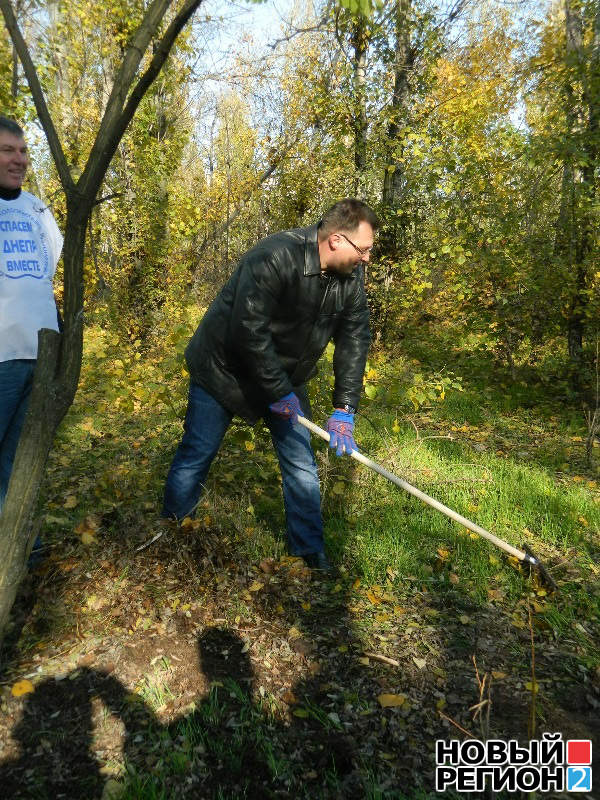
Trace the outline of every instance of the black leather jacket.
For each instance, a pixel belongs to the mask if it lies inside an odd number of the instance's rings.
[[[277,233],[259,242],[242,257],[236,270],[209,308],[186,349],[185,354],[191,378],[230,411],[252,422],[264,415],[268,405],[306,383],[316,372],[316,364],[331,339],[335,344],[333,365],[335,377],[333,400],[334,406],[358,406],[370,337],[368,312],[361,266],[349,277],[321,273],[317,241],[318,225]]]

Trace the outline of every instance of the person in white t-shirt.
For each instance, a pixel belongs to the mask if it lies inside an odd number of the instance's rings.
[[[27,408],[37,354],[38,331],[42,328],[58,329],[58,318],[52,283],[62,246],[63,239],[52,213],[37,197],[21,189],[29,161],[23,129],[12,120],[0,115],[0,513],[7,492],[14,459]]]

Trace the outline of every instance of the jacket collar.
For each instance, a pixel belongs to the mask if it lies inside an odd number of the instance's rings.
[[[318,232],[319,224],[305,228],[305,255],[304,276],[321,275],[321,268],[318,245]],[[350,280],[355,278],[357,274],[356,268],[350,275],[344,276],[343,280]],[[325,273],[331,275],[334,273]]]
[[[305,229],[305,252],[304,275],[307,276],[321,273],[321,268],[319,256],[318,241],[317,237],[318,225],[316,224]]]

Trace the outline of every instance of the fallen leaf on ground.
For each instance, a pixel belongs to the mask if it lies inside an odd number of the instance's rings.
[[[100,520],[94,515],[89,515],[75,528],[75,532],[81,535],[85,532],[95,533],[98,529],[100,525]]]
[[[12,686],[11,690],[11,694],[16,697],[19,697],[34,691],[34,687],[32,683],[28,679],[24,679],[17,682]]]
[[[306,656],[312,652],[315,647],[313,643],[309,640],[304,638],[294,638],[291,643],[290,646],[293,651],[300,655]]]
[[[399,707],[403,705],[406,700],[406,696],[402,694],[390,694],[384,693],[377,697],[378,702],[382,708],[393,707]]]
[[[102,609],[107,603],[109,599],[104,596],[99,597],[95,594],[93,594],[87,598],[86,603],[87,607],[91,610],[96,611]]]

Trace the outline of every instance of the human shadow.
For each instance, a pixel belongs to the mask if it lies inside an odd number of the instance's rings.
[[[109,699],[111,705],[125,704],[128,693],[125,687],[114,677],[92,669],[85,669],[42,681],[26,699],[20,720],[13,730],[12,735],[20,750],[19,758],[0,764],[0,784],[6,797],[17,798],[87,798],[101,796],[103,781],[99,764],[92,751],[94,723],[94,698],[101,696]]]
[[[209,690],[200,693],[194,708],[164,724],[144,699],[128,690],[114,675],[87,668],[41,682],[26,699],[21,719],[13,730],[13,738],[19,749],[19,755],[0,764],[0,783],[4,796],[14,798],[67,798],[73,800],[101,797],[109,775],[107,752],[97,753],[103,743],[97,732],[109,715],[121,726],[120,746],[113,741],[114,758],[124,767],[116,777],[127,789],[127,797],[261,798],[276,797],[273,781],[277,774],[278,757],[274,740],[286,735],[280,724],[252,695],[254,676],[245,642],[236,634],[224,628],[207,628],[198,638],[199,665]]]
[[[127,723],[123,746],[123,756],[129,773],[128,782],[138,796],[196,797],[200,798],[231,797],[263,798],[270,796],[268,788],[272,775],[268,763],[272,753],[268,736],[269,723],[263,710],[253,697],[254,677],[246,643],[235,633],[225,628],[209,627],[198,638],[199,667],[207,683],[207,689],[187,714],[182,714],[167,725],[159,725],[154,715],[149,716],[147,706],[142,706],[142,712],[135,720],[135,724]],[[110,707],[110,698],[104,697],[105,701],[114,713],[122,717],[123,706]]]

